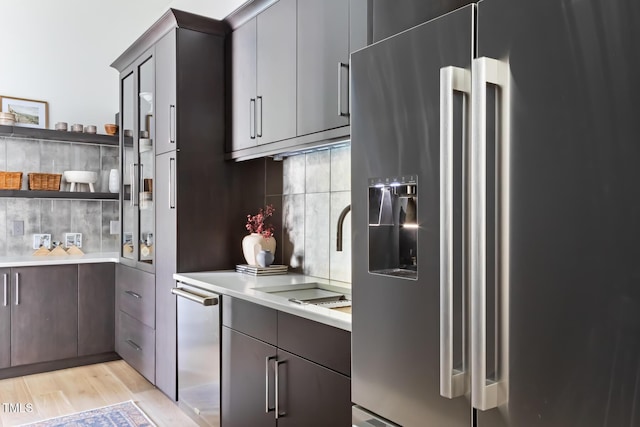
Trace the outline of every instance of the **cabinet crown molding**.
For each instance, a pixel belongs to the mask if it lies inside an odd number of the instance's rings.
[[[150,48],[166,34],[174,28],[183,28],[214,35],[225,37],[231,30],[228,23],[210,18],[176,9],[170,8],[126,50],[111,64],[111,67],[117,69],[120,73],[126,68],[137,58],[144,52]]]

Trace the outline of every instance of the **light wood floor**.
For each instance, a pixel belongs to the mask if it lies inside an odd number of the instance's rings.
[[[15,378],[0,380],[0,427],[8,427],[58,416],[132,400],[159,426],[196,427],[195,423],[187,416],[168,398],[125,362],[121,360],[111,362],[67,369]],[[7,404],[24,404],[31,403],[34,411],[17,413],[8,411]]]

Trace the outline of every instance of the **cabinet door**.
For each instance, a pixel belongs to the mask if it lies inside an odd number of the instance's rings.
[[[1,286],[0,290],[2,293],[0,296],[0,368],[5,368],[10,366],[10,347],[11,333],[11,311],[10,278],[10,269],[0,269],[0,274]]]
[[[78,356],[83,356],[114,351],[115,321],[115,265],[111,263],[102,263],[98,264],[78,264]]]
[[[276,421],[273,409],[267,412],[266,407],[273,408],[275,403],[274,375],[273,370],[274,362],[267,359],[276,357],[276,347],[267,344],[226,327],[222,327],[222,358],[221,425],[228,427],[243,427],[250,426],[255,427],[276,426]]]
[[[257,99],[256,133],[258,140],[258,144],[263,144],[294,137],[296,136],[296,0],[280,0],[257,16]]]
[[[172,30],[159,41],[155,47],[155,77],[156,81],[155,116],[156,131],[155,140],[155,151],[157,155],[168,151],[176,150],[177,144],[176,137],[177,133],[176,108],[176,30]]]
[[[232,32],[231,40],[232,80],[231,84],[232,92],[232,134],[231,151],[257,146],[255,122],[256,108],[256,18],[254,18]]]
[[[77,356],[78,328],[78,298],[77,265],[57,265],[53,266],[11,268],[12,284],[14,293],[12,297],[11,362],[12,366],[69,358]]]
[[[278,427],[292,427],[303,426],[307,427],[346,426],[351,425],[351,405],[350,378],[282,350],[278,350],[278,393],[279,397],[278,408],[280,415],[278,421]]]
[[[342,0],[298,0],[297,55],[297,135],[303,135],[348,125],[348,96],[349,30],[349,2]]]
[[[177,387],[176,380],[177,370],[176,345],[176,298],[171,293],[171,288],[175,286],[175,282],[172,276],[176,271],[177,250],[176,205],[176,150],[156,156],[156,214],[157,228],[162,231],[157,234],[155,244],[157,264],[156,271],[156,386],[175,401]]]

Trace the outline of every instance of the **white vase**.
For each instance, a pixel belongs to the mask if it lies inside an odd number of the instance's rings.
[[[116,169],[111,169],[109,175],[108,188],[111,193],[118,193],[119,191],[119,177],[118,170]]]
[[[258,266],[256,259],[256,255],[262,250],[268,250],[275,254],[276,242],[274,237],[264,238],[260,233],[251,233],[243,238],[242,243],[243,254],[248,265],[254,266]]]

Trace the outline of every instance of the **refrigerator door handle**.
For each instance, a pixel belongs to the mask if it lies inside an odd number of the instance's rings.
[[[472,406],[480,410],[495,408],[505,403],[508,395],[508,314],[509,220],[508,216],[509,196],[509,87],[510,72],[508,63],[494,59],[483,57],[473,60],[472,67],[472,113],[470,234],[471,330],[471,384]],[[496,345],[496,380],[487,379],[487,221],[495,221],[496,263],[489,268],[495,268],[496,286],[499,299],[496,303]],[[495,177],[496,204],[495,213],[498,218],[487,218],[487,87],[489,83],[498,87],[496,100],[499,111],[497,118],[496,139],[496,163]]]
[[[465,104],[468,105],[471,89],[471,74],[469,70],[463,68],[448,66],[440,69],[440,221],[441,225],[440,230],[440,395],[449,399],[465,395],[468,391],[468,374],[465,370],[467,361],[463,361],[463,369],[459,370],[454,368],[453,353],[454,338],[453,323],[454,310],[453,303],[454,273],[454,245],[463,243],[454,241],[454,198],[461,196],[454,193],[454,119],[453,115],[454,103],[454,91],[463,93],[466,97]],[[463,138],[463,145],[468,143],[466,134]],[[464,120],[469,120],[467,115]]]

